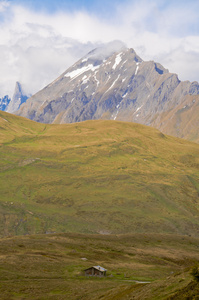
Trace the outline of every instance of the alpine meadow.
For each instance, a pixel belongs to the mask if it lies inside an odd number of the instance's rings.
[[[137,299],[162,299],[182,299],[182,295],[197,295],[198,287],[190,275],[190,270],[199,261],[198,250],[199,241],[197,237],[198,223],[198,184],[199,168],[198,157],[199,145],[180,139],[164,135],[157,130],[140,124],[102,120],[60,125],[37,123],[24,118],[1,112],[0,116],[1,136],[1,175],[0,179],[1,197],[1,282],[0,289],[2,299],[126,299],[131,296]],[[107,278],[86,278],[83,274],[83,269],[97,263],[107,266],[108,270]]]
[[[199,1],[154,0],[0,0],[0,225],[0,300],[199,300],[199,17]]]

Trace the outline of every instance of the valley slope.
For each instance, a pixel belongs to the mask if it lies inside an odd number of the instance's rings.
[[[42,300],[48,299],[53,300],[98,300],[121,300],[134,299],[157,300],[161,299],[168,300],[174,299],[179,300],[196,299],[199,292],[199,285],[195,282],[190,274],[190,270],[199,260],[198,246],[199,240],[195,238],[175,235],[147,234],[115,235],[90,235],[70,233],[66,234],[59,234],[37,235],[12,237],[1,239],[0,248],[1,265],[0,280],[0,288],[1,300],[37,299]],[[103,266],[107,269],[107,278],[100,278],[84,276],[84,270],[96,264]]]
[[[0,111],[0,187],[1,191],[0,202],[0,231],[2,236],[41,233],[64,232],[95,233],[107,234],[114,233],[170,233],[197,236],[199,228],[199,145],[180,139],[164,135],[156,129],[133,123],[101,120],[59,125],[53,124],[40,124],[21,117],[16,116]]]

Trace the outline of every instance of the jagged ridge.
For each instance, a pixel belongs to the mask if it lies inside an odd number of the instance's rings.
[[[20,108],[21,104],[25,103],[29,96],[28,96],[23,92],[21,84],[18,82],[16,82],[15,89],[12,98],[11,98],[7,95],[1,98],[0,99],[0,110],[5,111],[10,113],[14,113],[16,111]]]
[[[70,123],[93,119],[108,119],[135,122],[153,126],[157,128],[163,127],[162,120],[162,114],[168,113],[186,101],[189,95],[197,95],[199,92],[199,86],[197,82],[181,82],[176,74],[172,74],[161,65],[152,61],[145,62],[137,55],[133,49],[127,49],[122,45],[116,52],[106,48],[100,49],[96,49],[80,60],[49,85],[29,99],[26,104],[22,105],[17,114],[39,122],[48,123]],[[190,103],[190,109],[194,104],[198,105],[198,98],[196,97],[194,102]],[[163,120],[168,130],[171,123],[167,120]],[[180,131],[174,135],[180,136]]]

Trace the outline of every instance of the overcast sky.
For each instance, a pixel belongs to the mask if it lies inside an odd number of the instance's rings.
[[[16,0],[0,1],[0,64],[1,68],[0,77],[0,96],[7,94],[11,95],[16,81],[20,81],[27,93],[35,93],[56,78],[77,60],[102,43],[106,43],[115,40],[121,40],[129,47],[134,49],[143,60],[154,60],[159,62],[170,71],[178,74],[180,80],[199,81],[199,0],[193,0],[113,0]]]

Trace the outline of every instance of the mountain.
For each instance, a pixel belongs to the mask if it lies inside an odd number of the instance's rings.
[[[58,124],[77,122],[88,120],[105,119],[134,122],[152,126],[179,137],[185,137],[194,140],[193,136],[197,135],[199,122],[196,116],[193,120],[190,117],[191,112],[198,110],[199,98],[199,86],[197,82],[190,83],[189,81],[181,82],[176,74],[171,73],[158,63],[151,61],[145,62],[137,55],[133,49],[127,49],[122,45],[115,51],[113,45],[109,45],[93,50],[71,67],[53,82],[33,96],[24,104],[21,107],[17,114],[39,122],[48,123],[60,123]],[[184,130],[185,125],[179,116],[185,111],[189,120],[189,125],[186,134]],[[194,139],[198,140],[198,136]]]
[[[12,113],[18,110],[23,103],[25,103],[28,98],[28,96],[23,93],[21,85],[19,82],[16,82],[15,88],[13,96],[11,100],[8,104],[6,110],[7,112]]]
[[[6,111],[7,108],[11,100],[7,94],[6,96],[5,96],[1,98],[0,99],[0,110],[5,111]]]
[[[182,97],[181,103],[175,106],[168,111],[158,114],[154,120],[151,125],[159,129],[163,133],[171,135],[182,138],[199,143],[199,95],[189,94]]]
[[[156,129],[135,123],[121,122],[110,120],[99,120],[82,122],[70,124],[43,124],[0,111],[0,188],[1,192],[0,203],[0,236],[56,232],[100,233],[165,233],[198,236],[199,226],[199,145],[195,143],[165,135]]]
[[[0,99],[0,109],[1,111],[5,111],[11,113],[13,113],[19,109],[22,103],[25,103],[29,96],[28,96],[23,92],[21,84],[18,82],[16,82],[15,89],[12,98],[11,98],[7,95],[1,98]]]

